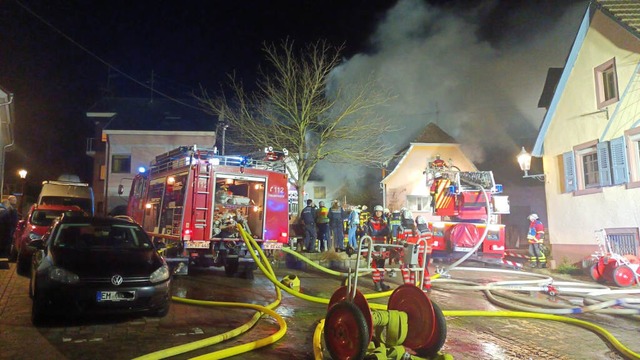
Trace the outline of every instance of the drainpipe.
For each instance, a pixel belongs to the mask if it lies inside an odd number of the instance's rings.
[[[11,124],[11,115],[10,106],[12,105],[14,98],[13,94],[9,94],[9,101],[4,103],[0,103],[0,106],[6,109],[7,119],[7,129],[9,134],[10,142],[9,144],[3,146],[2,151],[0,162],[1,167],[0,172],[0,200],[4,195],[3,190],[4,192],[5,164],[6,152],[10,150],[10,148],[14,146],[15,140],[14,142],[13,130]]]

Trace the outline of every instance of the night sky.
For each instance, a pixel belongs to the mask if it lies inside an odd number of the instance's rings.
[[[401,34],[404,40],[439,39],[444,19],[451,17],[451,23],[464,24],[460,36],[440,37],[452,44],[462,40],[481,45],[494,54],[502,54],[529,41],[535,42],[541,32],[550,31],[566,18],[567,12],[574,11],[568,39],[564,36],[563,45],[549,62],[540,65],[537,76],[543,83],[547,66],[561,66],[588,0],[517,1],[513,0],[478,1],[411,0],[391,1],[320,1],[185,1],[5,0],[0,3],[0,86],[15,95],[15,150],[7,154],[5,181],[10,182],[18,168],[27,168],[33,182],[57,177],[61,173],[79,173],[85,182],[89,180],[91,159],[85,155],[85,139],[91,136],[91,125],[87,123],[84,114],[103,95],[149,97],[152,91],[140,84],[150,85],[153,72],[153,88],[176,98],[187,98],[202,85],[213,92],[234,70],[247,85],[255,79],[257,68],[263,58],[261,48],[264,42],[272,43],[288,38],[301,45],[325,38],[334,45],[345,44],[345,60],[353,70],[358,59],[375,60],[389,47],[384,43],[395,30],[389,25],[402,9],[418,8],[430,16],[417,20],[418,25]],[[534,108],[542,88],[537,82],[530,96]],[[440,126],[457,136],[456,126]],[[473,66],[472,55],[467,54],[469,65]]]

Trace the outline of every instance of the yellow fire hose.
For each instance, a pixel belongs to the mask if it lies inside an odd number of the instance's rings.
[[[303,294],[284,285],[277,279],[266,256],[258,244],[239,226],[240,233],[250,253],[256,264],[270,281],[276,286],[277,300],[265,307],[253,304],[203,301],[173,297],[172,300],[188,304],[207,306],[220,306],[250,308],[258,311],[253,318],[242,326],[231,331],[209,338],[144,355],[137,359],[158,359],[172,356],[204,347],[213,345],[243,333],[250,329],[259,319],[262,312],[275,318],[281,328],[271,336],[253,342],[213,352],[196,358],[198,359],[220,359],[236,355],[274,343],[285,335],[287,327],[283,319],[276,313],[272,309],[279,305],[281,298],[280,289],[294,296],[310,301],[323,304],[329,304],[329,299]],[[605,329],[592,323],[585,321],[567,317],[555,315],[515,311],[446,311],[442,312],[445,316],[468,317],[500,317],[529,318],[558,321],[578,326],[598,334],[606,340],[621,354],[631,359],[640,359],[640,355],[627,348]],[[322,337],[324,319],[322,319],[316,327],[313,337],[313,345],[315,360],[323,360]],[[368,299],[388,296],[392,291],[381,293],[364,295]],[[370,303],[371,309],[386,310],[387,306],[382,304]],[[443,355],[444,359],[452,359],[451,355]],[[432,279],[438,278],[440,274],[435,274]],[[329,273],[334,270],[324,269]],[[299,255],[292,251],[293,255]]]

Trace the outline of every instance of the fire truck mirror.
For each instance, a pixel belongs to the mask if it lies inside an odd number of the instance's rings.
[[[118,193],[119,195],[123,195],[124,193],[124,185],[120,184],[118,187]]]

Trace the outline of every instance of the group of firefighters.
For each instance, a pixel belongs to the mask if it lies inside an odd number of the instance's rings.
[[[371,237],[373,251],[371,266],[374,286],[377,291],[387,291],[390,287],[384,283],[385,267],[386,260],[399,266],[405,283],[415,283],[415,275],[423,266],[423,261],[429,261],[431,252],[431,233],[425,220],[422,216],[418,216],[414,219],[411,212],[406,207],[392,212],[380,205],[376,205],[371,214],[366,205],[349,207],[349,211],[344,209],[337,200],[333,200],[331,208],[325,208],[323,200],[315,207],[312,200],[307,200],[307,205],[300,214],[300,220],[304,227],[305,233],[304,244],[306,252],[316,252],[316,241],[321,251],[325,251],[335,245],[335,252],[345,251],[345,226],[348,234],[347,252],[354,253],[358,247],[358,239],[366,234]],[[418,256],[416,264],[405,264],[404,250],[410,243],[412,252],[415,245]],[[426,281],[424,288],[429,290],[430,284],[428,272],[426,270],[422,281]],[[390,269],[390,276],[395,276],[395,269]]]

